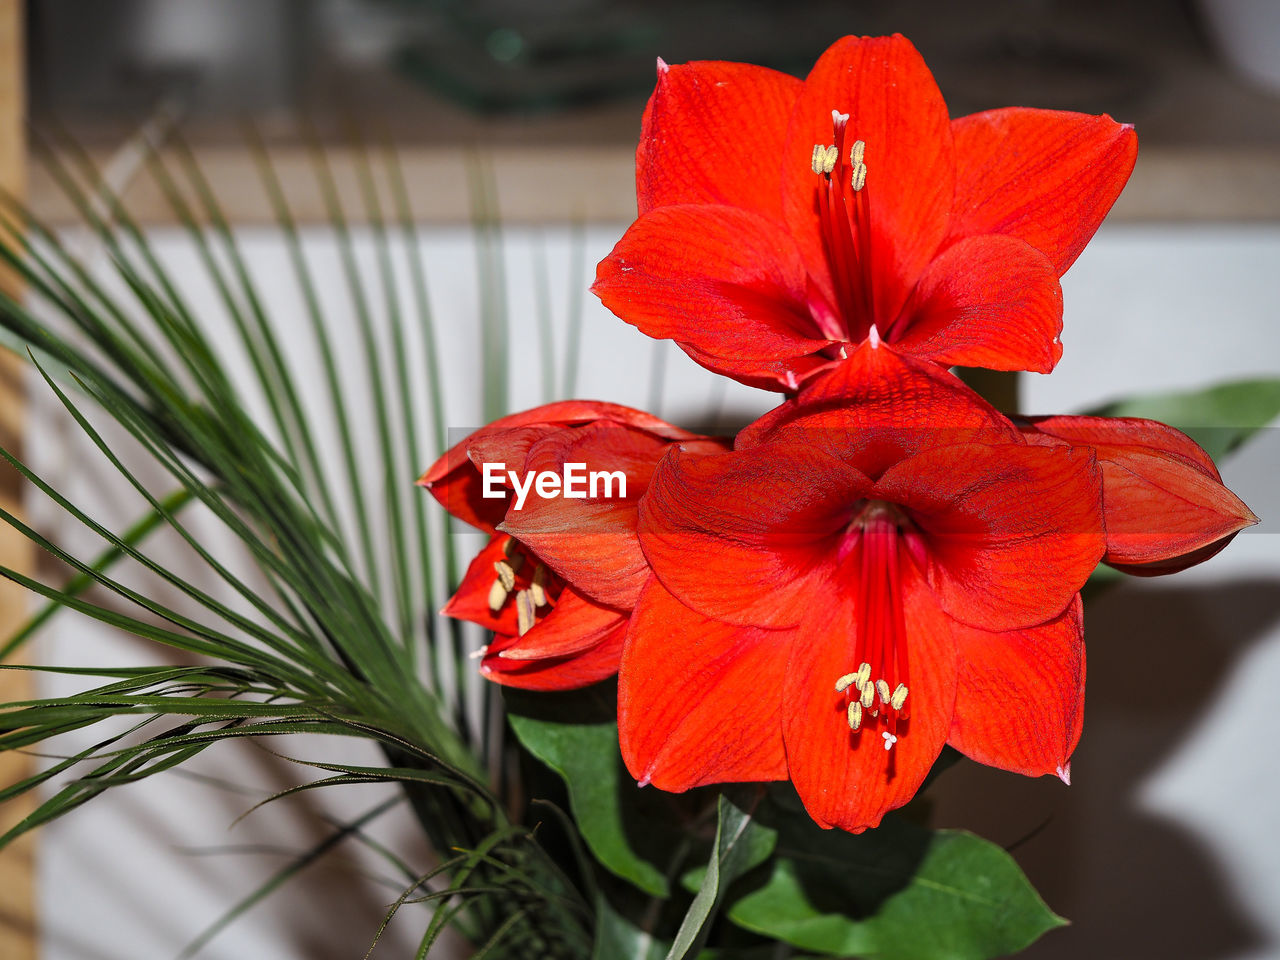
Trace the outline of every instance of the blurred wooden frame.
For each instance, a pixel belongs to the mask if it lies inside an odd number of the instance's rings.
[[[23,6],[21,0],[0,0],[0,187],[19,196],[25,189],[25,116]],[[7,960],[33,960],[37,955],[34,838],[30,835],[0,852],[0,958]],[[11,353],[0,351],[0,439],[8,449],[19,449],[24,418],[23,377],[22,363]],[[8,636],[27,614],[27,593],[7,580],[0,582],[0,637]],[[33,559],[31,544],[6,524],[0,528],[0,564],[20,570],[31,570]],[[17,671],[0,671],[0,704],[31,696],[30,674]],[[21,514],[21,489],[17,473],[7,467],[0,472],[0,501],[7,511]],[[0,788],[29,775],[32,763],[24,754],[0,754]],[[30,811],[33,803],[25,797],[0,805],[0,833],[5,831]],[[8,294],[17,290],[12,276],[0,274],[0,283]]]

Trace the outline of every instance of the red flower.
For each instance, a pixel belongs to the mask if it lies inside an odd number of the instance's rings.
[[[995,110],[951,120],[931,73],[906,38],[842,38],[821,57],[805,81],[746,63],[698,62],[659,69],[658,84],[646,110],[637,157],[638,219],[599,268],[594,290],[613,312],[653,337],[675,339],[696,362],[750,384],[788,391],[842,357],[874,327],[900,351],[942,364],[1049,372],[1061,355],[1061,277],[1096,230],[1132,171],[1137,151],[1133,130],[1106,117],[1020,108]]]
[[[1191,438],[1164,424],[1144,419],[1063,416],[1032,418],[1020,422],[1029,442],[1092,448],[1102,469],[1103,501],[1107,541],[1106,562],[1132,575],[1149,576],[1175,572],[1210,558],[1228,544],[1240,530],[1257,522],[1256,515],[1222,483],[1212,459]]]
[[[677,440],[690,453],[725,450],[725,444],[683,431],[641,411],[606,403],[572,401],[552,404],[503,418],[469,436],[439,459],[419,481],[454,515],[492,534],[489,543],[472,562],[444,614],[477,623],[495,633],[481,661],[481,672],[496,682],[532,689],[567,689],[588,685],[616,674],[629,614],[649,573],[636,536],[637,504],[647,487],[653,467]],[[509,470],[525,483],[541,472],[562,473],[566,464],[585,464],[584,471],[621,472],[625,478],[625,497],[620,486],[586,491],[587,497],[544,496],[527,484],[522,495],[512,488]],[[484,464],[503,479],[501,498],[484,497]]]
[[[633,614],[620,672],[619,723],[624,760],[638,780],[674,791],[714,782],[790,778],[817,823],[854,830],[870,827],[913,795],[946,742],[984,763],[1032,775],[1064,772],[1080,732],[1084,659],[1078,591],[1104,553],[1100,472],[1089,449],[1028,444],[1008,421],[942,369],[867,344],[832,374],[742,433],[733,452],[692,458],[675,447],[660,464],[640,508],[640,541],[654,573]]]

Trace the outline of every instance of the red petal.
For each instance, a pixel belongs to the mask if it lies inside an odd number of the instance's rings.
[[[583,596],[571,587],[565,587],[560,593],[553,609],[526,633],[503,645],[496,657],[504,660],[523,661],[550,659],[578,654],[599,644],[628,620],[624,612],[600,605]]]
[[[951,634],[952,620],[943,614],[909,559],[902,559],[906,623],[911,665],[910,720],[899,723],[897,744],[887,752],[878,727],[868,724],[855,734],[848,727],[844,694],[835,693],[834,681],[851,670],[857,622],[850,602],[814,610],[794,644],[786,673],[783,728],[789,774],[808,812],[821,825],[857,831],[877,826],[885,813],[906,803],[915,794],[945,742],[950,729],[957,682],[955,645]]]
[[[942,253],[927,268],[888,339],[897,350],[945,365],[962,365],[999,370],[1026,370],[1048,374],[1061,356],[1062,295],[1056,272],[1043,254],[1016,237],[985,235],[963,239]]]
[[[1006,233],[1023,239],[1048,257],[1060,277],[1071,266],[1104,218],[1131,174],[1137,156],[1137,139],[1130,125],[1116,123],[1110,117],[1016,107],[1009,107],[958,118],[952,123],[957,161],[955,195],[949,241],[976,234]]]
[[[1094,450],[1102,470],[1104,511],[1107,539],[1106,562],[1136,575],[1157,575],[1175,572],[1205,560],[1217,553],[1242,529],[1258,522],[1251,510],[1222,483],[1210,457],[1192,440],[1173,428],[1149,420],[1081,417],[1057,417],[1032,420],[1030,428],[1057,441]]]
[[[961,622],[995,632],[1035,626],[1061,614],[1101,559],[1104,549],[1100,473],[1090,453],[1066,447],[967,444],[926,450],[891,467],[878,481],[874,495],[903,507],[917,528],[929,560],[928,577],[943,609]]]
[[[577,655],[564,658],[532,661],[516,661],[493,655],[484,657],[480,670],[486,678],[499,684],[533,690],[557,690],[578,689],[606,679],[617,673],[626,632],[625,622],[594,647]]]
[[[647,488],[654,468],[672,442],[643,431],[607,422],[553,434],[534,445],[523,465],[526,471],[548,471],[562,475],[566,463],[579,465],[583,492],[590,493],[587,479],[592,472],[621,472],[625,479],[626,497],[617,497],[618,485],[612,486],[613,497],[573,498],[562,495],[542,498],[532,489],[519,511],[513,505],[500,528],[528,546],[565,581],[601,603],[630,610],[650,573],[636,534],[638,502]],[[684,448],[691,453],[724,451],[724,445],[716,441],[687,441]]]
[[[1053,416],[1027,418],[1031,433],[1047,435],[1075,445],[1106,446],[1138,449],[1153,453],[1172,455],[1184,460],[1214,480],[1221,480],[1220,474],[1208,453],[1187,435],[1176,429],[1160,422],[1141,418],[1118,418],[1083,416]]]
[[[848,524],[854,502],[871,488],[868,478],[811,446],[771,444],[743,452],[697,457],[682,454],[676,446],[660,464],[640,508],[640,540],[656,576],[672,594],[699,613],[736,624],[772,627],[794,626],[829,589],[840,535]]]
[[[961,680],[957,687],[954,718],[949,739],[951,745],[978,762],[1029,776],[1060,774],[1079,740],[1083,719],[1085,668],[1081,604],[1078,596],[1061,616],[1046,624],[1025,630],[993,633],[957,624],[954,632]]]
[[[802,85],[797,78],[769,69],[747,64],[703,61],[668,67],[660,63],[657,85],[645,111],[636,161],[637,199],[641,215],[656,206],[676,204],[725,204],[754,210],[776,220],[782,218],[779,168],[791,109]]]
[[[827,346],[828,340],[818,339],[805,302],[806,277],[796,249],[782,227],[754,213],[728,206],[677,206],[656,208],[638,219],[598,267],[593,291],[612,312],[652,337],[688,343],[704,353],[734,360],[781,360],[803,356]]]
[[[507,510],[506,499],[487,499],[482,496],[483,488],[481,475],[467,455],[471,444],[511,429],[541,426],[561,426],[605,420],[631,425],[671,439],[687,439],[695,436],[646,413],[616,404],[591,401],[571,400],[557,402],[506,416],[470,434],[443,454],[418,480],[451,514],[491,534]]]
[[[866,187],[871,219],[873,287],[878,315],[894,317],[946,234],[955,176],[951,127],[946,105],[928,68],[912,44],[901,36],[872,38],[847,37],[835,43],[820,58],[808,76],[793,111],[782,170],[784,216],[811,272],[818,278],[830,275],[820,234],[816,200],[820,177],[811,172],[813,145],[833,142],[832,110],[849,114],[849,133],[865,142]]]
[[[947,371],[931,363],[903,356],[883,345],[876,347],[864,342],[843,363],[813,380],[796,400],[786,402],[742,431],[734,443],[739,450],[771,442],[804,442],[813,444],[871,477],[879,476],[889,465],[917,451],[943,444],[970,442],[1019,442],[1020,434],[1007,419]]]
[[[618,720],[622,755],[633,776],[667,791],[680,791],[711,783],[778,780],[787,777],[781,730],[781,681],[787,661],[790,632],[732,626],[702,617],[681,604],[654,579],[642,595],[633,617],[619,674]]]

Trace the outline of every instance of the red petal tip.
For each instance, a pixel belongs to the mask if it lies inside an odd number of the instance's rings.
[[[651,782],[651,777],[649,773],[646,773],[642,778],[637,781],[637,786],[641,788],[648,786]]]
[[[1056,773],[1065,785],[1071,786],[1071,761],[1065,763],[1058,766]]]
[[[670,68],[669,66],[663,58],[659,56],[656,60],[656,65],[657,75],[659,79],[665,76],[668,72]]]

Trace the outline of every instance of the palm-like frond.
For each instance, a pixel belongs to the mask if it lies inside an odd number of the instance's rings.
[[[280,326],[269,313],[248,259],[191,152],[180,143],[170,151],[147,150],[146,165],[184,230],[234,334],[231,344],[218,340],[111,188],[74,143],[44,151],[44,161],[111,266],[102,278],[13,200],[5,198],[0,256],[32,293],[28,303],[0,298],[0,327],[8,345],[31,355],[47,385],[104,459],[141,497],[147,512],[120,532],[75,503],[7,450],[3,457],[41,494],[103,541],[103,550],[83,559],[7,512],[2,518],[73,572],[60,588],[10,569],[0,571],[51,602],[2,647],[10,655],[60,606],[196,658],[191,666],[102,671],[100,684],[72,695],[10,704],[0,712],[0,749],[28,749],[66,733],[102,727],[101,739],[1,793],[0,799],[55,782],[53,793],[0,843],[69,811],[109,788],[175,768],[219,741],[304,732],[355,736],[379,743],[388,761],[385,768],[317,762],[326,777],[279,795],[342,783],[397,782],[444,862],[438,874],[413,876],[400,902],[432,904],[421,955],[451,922],[487,956],[583,956],[590,938],[588,903],[523,825],[511,819],[497,773],[503,770],[502,722],[485,687],[468,681],[464,636],[433,615],[460,566],[444,527],[430,518],[410,485],[426,454],[444,448],[446,416],[424,267],[395,151],[361,151],[356,166],[377,269],[363,270],[324,148],[314,148],[314,165],[341,262],[349,302],[325,302],[267,151],[258,145],[259,166],[307,313],[308,349],[319,356],[326,410],[336,428],[337,463],[326,454]],[[505,412],[505,308],[500,296],[502,263],[486,172],[476,167],[487,415]],[[148,544],[161,528],[172,532],[221,589],[212,591],[182,576]],[[244,549],[252,570],[219,557],[185,518],[195,508],[213,518]],[[228,921],[361,825],[355,821],[272,877],[228,915]],[[129,585],[126,569],[148,571],[182,596],[181,610]],[[334,332],[354,324],[361,378],[339,363]],[[250,360],[252,392],[234,380],[227,356],[234,347]],[[350,414],[355,399],[373,412],[374,443],[368,444]],[[221,921],[192,944],[194,950],[221,929]]]

